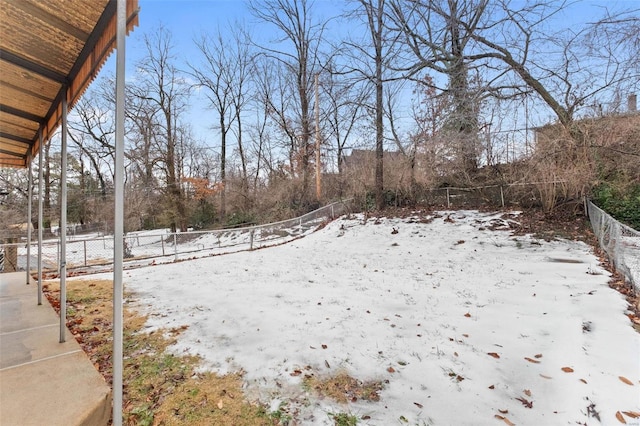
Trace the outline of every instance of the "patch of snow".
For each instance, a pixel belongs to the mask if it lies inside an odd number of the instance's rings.
[[[321,230],[290,243],[272,248],[126,271],[125,282],[139,310],[149,314],[148,324],[154,328],[189,326],[172,350],[202,355],[208,369],[221,373],[244,370],[247,394],[263,401],[274,412],[283,402],[299,409],[301,424],[333,425],[328,413],[347,412],[366,418],[361,424],[380,425],[402,424],[467,425],[500,424],[499,415],[518,425],[595,423],[596,413],[604,424],[617,424],[616,411],[640,411],[640,335],[630,327],[624,298],[606,285],[610,275],[601,268],[589,245],[565,240],[547,242],[490,229],[490,225],[509,226],[501,213],[490,214],[473,211],[446,211],[422,221],[418,215],[406,219],[376,218],[354,215],[335,220]],[[319,377],[345,371],[362,381],[379,380],[385,384],[379,402],[358,401],[343,406],[302,389],[302,376],[291,372],[308,367]],[[625,384],[619,377],[628,378],[634,385]]]

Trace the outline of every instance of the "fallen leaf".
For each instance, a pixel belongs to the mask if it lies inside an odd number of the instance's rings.
[[[328,346],[325,344],[323,344],[321,345],[322,349],[327,349]]]
[[[222,400],[219,400],[217,404],[218,409],[223,409],[224,405]]]
[[[395,373],[396,370],[392,367],[391,366],[387,368],[387,371],[390,373]]]
[[[587,384],[587,381],[585,379],[581,379],[579,380],[585,384]]]
[[[624,411],[622,413],[627,416],[635,419],[640,417],[640,412]]]
[[[454,352],[454,356],[458,357],[459,356],[457,352]]]
[[[461,335],[464,335],[462,336],[468,338],[469,336],[470,335],[465,333]]]
[[[572,368],[568,367],[563,367],[562,370],[563,371],[567,373],[571,373],[575,371]]]
[[[524,392],[524,394],[530,397],[531,397],[531,391],[527,389],[526,389],[522,392]]]
[[[540,358],[544,357],[543,356],[542,354],[536,354],[534,357],[539,359]]]
[[[501,410],[503,409],[499,409],[498,411],[503,414],[508,414],[508,410],[507,409]]]
[[[422,409],[423,407],[423,405],[419,403],[415,402],[414,401],[414,406],[415,404],[418,408]]]
[[[494,417],[498,419],[503,421],[505,423],[510,426],[515,426],[515,424],[513,423],[507,418],[503,416],[496,414]]]
[[[495,389],[495,386],[493,385],[489,386],[488,388],[492,390]]]
[[[372,418],[368,415],[364,415],[360,418],[362,418],[362,420],[368,420]]]
[[[302,373],[302,371],[297,369],[295,370],[291,373],[290,374],[290,375],[295,377],[301,375]]]
[[[497,359],[501,358],[500,357],[500,355],[494,352],[490,352],[486,354],[488,354],[488,355],[493,357]]]
[[[325,364],[326,368],[331,368],[330,365],[327,360],[325,360]]]
[[[633,386],[633,384],[630,380],[625,377],[621,376],[619,376],[619,379],[626,384],[631,385],[629,386]]]
[[[468,311],[464,316],[468,318],[472,316],[471,315]]]
[[[532,363],[536,363],[537,364],[541,362],[539,361],[538,360],[527,357],[524,358],[524,359]]]
[[[617,419],[620,423],[626,424],[626,421],[620,411],[617,411],[615,415]]]
[[[541,377],[547,379],[552,379],[552,377],[546,375],[540,374]]]
[[[514,398],[519,401],[527,408],[532,408],[533,406],[533,402],[519,397],[520,398]]]

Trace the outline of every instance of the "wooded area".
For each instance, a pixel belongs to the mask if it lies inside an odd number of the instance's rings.
[[[523,192],[522,204],[539,206],[549,213],[561,206],[580,207],[582,197],[594,193],[606,200],[627,198],[640,204],[640,123],[635,95],[640,89],[640,11],[602,8],[602,17],[579,28],[559,27],[559,18],[571,4],[554,1],[510,2],[506,0],[344,0],[344,12],[321,19],[308,0],[247,0],[248,10],[273,36],[266,42],[244,25],[230,23],[193,39],[200,55],[184,58],[173,42],[173,34],[163,26],[143,36],[145,53],[127,82],[125,231],[164,227],[174,230],[238,225],[292,217],[334,200],[349,197],[378,208],[419,203],[428,188],[535,182],[535,192]],[[114,167],[114,77],[101,75],[70,115],[68,220],[82,225],[111,223]],[[4,169],[0,175],[2,228],[24,221],[28,192],[26,171]],[[44,193],[45,227],[58,222],[61,157],[54,140],[44,148]],[[204,141],[194,135],[194,122],[207,122],[212,130]],[[208,105],[194,115],[190,107],[195,95],[205,96]],[[37,186],[37,164],[34,160],[33,181]]]

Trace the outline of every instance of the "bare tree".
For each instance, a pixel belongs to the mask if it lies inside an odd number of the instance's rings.
[[[220,167],[221,181],[223,189],[220,193],[221,200],[220,209],[220,216],[223,221],[226,215],[227,159],[227,138],[233,123],[237,116],[233,109],[233,87],[235,83],[237,68],[236,57],[228,50],[229,41],[224,39],[219,30],[215,36],[204,34],[195,42],[202,55],[204,60],[201,65],[189,65],[197,81],[196,87],[205,89],[205,94],[211,107],[217,115],[217,123],[216,127],[220,133],[221,152],[220,157]]]
[[[423,69],[431,70],[445,77],[446,84],[432,79],[429,83],[440,92],[439,96],[445,96],[449,98],[450,111],[448,120],[442,130],[447,130],[449,140],[454,141],[462,162],[462,170],[471,174],[478,166],[478,129],[479,99],[482,95],[479,82],[472,83],[474,78],[470,74],[477,71],[477,66],[468,57],[474,53],[475,44],[472,37],[481,25],[487,13],[489,0],[451,0],[429,1],[415,0],[409,1],[391,0],[391,28],[403,35],[403,41],[409,58],[404,69],[412,77],[419,81]]]
[[[97,91],[92,91],[85,94],[80,100],[69,123],[70,130],[69,135],[71,140],[77,148],[79,153],[78,158],[86,158],[89,162],[95,176],[99,182],[101,197],[105,200],[107,192],[107,181],[113,179],[112,166],[114,159],[115,147],[113,143],[115,128],[110,106],[105,98]],[[108,172],[109,176],[104,176]]]
[[[313,2],[309,0],[249,0],[248,4],[252,14],[262,21],[275,27],[279,35],[270,46],[259,46],[265,56],[278,62],[294,82],[294,92],[287,95],[295,101],[295,107],[277,111],[281,126],[286,124],[288,137],[292,137],[296,147],[295,154],[291,159],[295,166],[293,172],[302,176],[301,200],[303,204],[306,200],[310,179],[310,166],[313,149],[311,144],[312,126],[311,107],[312,103],[314,74],[319,70],[320,51],[324,36],[325,23],[314,23],[311,15]]]
[[[454,72],[456,67],[443,67],[447,62],[447,55],[443,55],[443,41],[455,42],[450,57],[459,59],[461,64],[484,75],[486,82],[480,88],[482,92],[500,98],[506,98],[533,93],[552,110],[560,123],[569,127],[579,109],[589,104],[590,100],[616,87],[637,83],[639,74],[637,57],[639,50],[636,31],[635,38],[622,28],[637,28],[639,20],[636,10],[613,13],[606,11],[604,18],[576,29],[552,27],[551,21],[572,4],[567,2],[545,1],[530,2],[524,5],[503,0],[457,0],[437,1],[415,0],[406,1],[392,0],[396,29],[403,33],[412,54],[405,68],[412,73],[426,68],[454,77],[463,74]],[[465,96],[460,96],[461,108],[468,108]]]
[[[370,85],[374,100],[366,104],[367,110],[372,113],[375,132],[375,168],[374,189],[377,208],[381,209],[385,206],[384,193],[384,176],[385,104],[384,100],[385,84],[396,79],[391,73],[390,64],[395,61],[396,36],[388,31],[389,4],[387,0],[354,0],[352,11],[347,14],[348,18],[364,26],[366,36],[360,39],[351,39],[344,42],[344,48],[349,54],[352,63],[350,73]]]
[[[322,74],[321,84],[324,112],[323,117],[327,127],[328,139],[333,141],[332,145],[336,151],[336,161],[339,175],[342,175],[344,167],[345,148],[353,136],[354,132],[365,116],[366,111],[365,107],[366,101],[371,95],[371,87],[361,80],[347,78],[340,72],[334,72],[335,67],[329,66],[327,72]]]
[[[161,26],[154,34],[144,36],[146,55],[138,65],[139,80],[135,86],[131,86],[131,93],[137,100],[140,111],[144,111],[148,122],[143,123],[144,129],[153,132],[142,137],[156,145],[157,152],[161,153],[155,164],[160,167],[164,177],[168,220],[172,231],[178,229],[187,230],[186,211],[180,180],[179,134],[180,118],[184,111],[189,93],[189,88],[175,65],[170,32]]]

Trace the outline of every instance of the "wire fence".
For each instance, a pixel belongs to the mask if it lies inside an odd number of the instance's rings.
[[[270,224],[228,229],[171,233],[167,231],[145,231],[128,233],[124,237],[124,255],[125,267],[132,267],[183,260],[258,249],[281,244],[294,240],[313,232],[327,222],[351,211],[350,200],[336,202],[299,217]],[[65,256],[68,271],[98,272],[109,270],[113,262],[114,237],[97,233],[95,235],[67,236]],[[6,243],[0,246],[5,272],[23,270],[27,268],[27,243]],[[43,270],[50,272],[59,270],[60,258],[60,241],[56,239],[42,241],[42,249]],[[37,267],[37,243],[31,242],[30,270]],[[10,262],[11,268],[6,267]]]
[[[586,201],[588,216],[594,232],[598,239],[601,248],[606,252],[609,259],[617,271],[624,275],[625,279],[632,283],[637,291],[640,291],[640,232],[633,229],[617,221],[604,211],[590,201]]]

